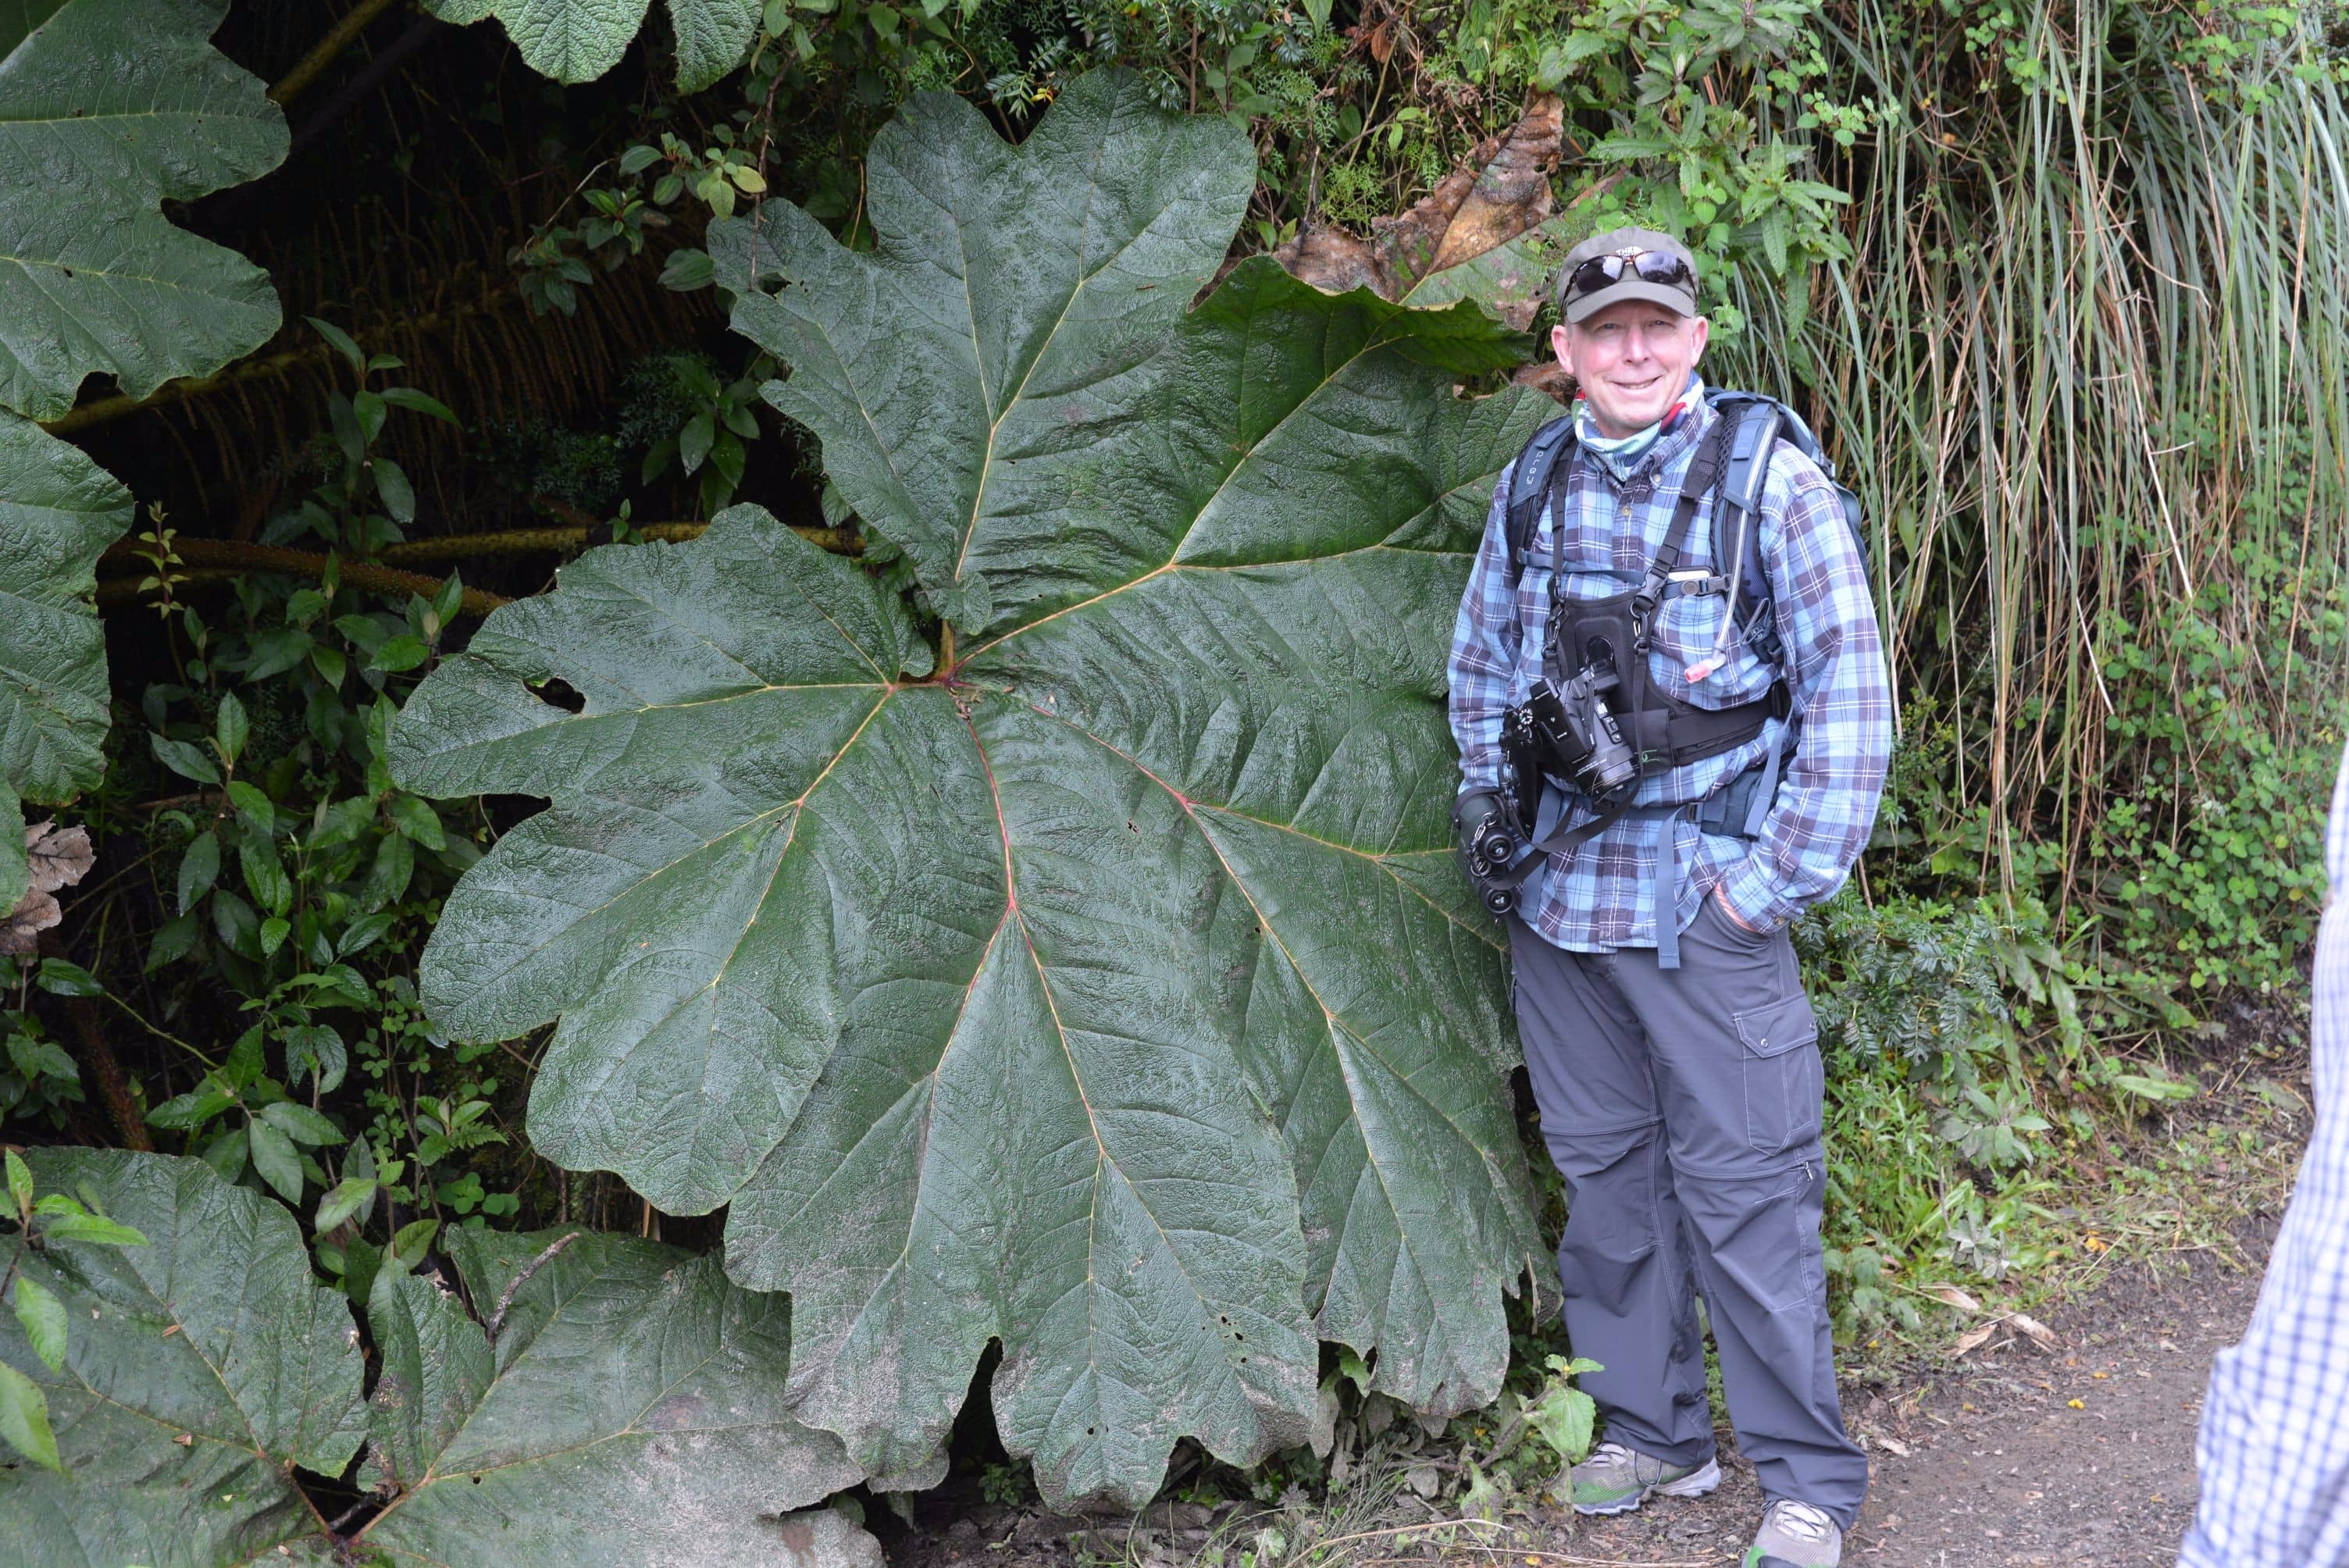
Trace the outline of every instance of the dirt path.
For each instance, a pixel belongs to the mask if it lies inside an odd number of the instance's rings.
[[[2240,1338],[2252,1311],[2273,1217],[2239,1226],[2235,1248],[2251,1268],[2227,1268],[2210,1253],[2119,1265],[2045,1320],[2053,1348],[2024,1334],[1994,1334],[1950,1369],[1894,1376],[1879,1393],[1847,1388],[1847,1420],[1871,1455],[1872,1491],[1843,1558],[1848,1568],[2023,1568],[2026,1565],[2172,1563],[2196,1501],[2194,1439],[2211,1357]],[[1451,1562],[1663,1568],[1726,1568],[1739,1562],[1763,1507],[1753,1472],[1723,1430],[1723,1486],[1702,1501],[1660,1500],[1619,1520],[1578,1520],[1553,1507],[1514,1517],[1509,1535],[1443,1547],[1412,1512],[1401,1530],[1370,1529],[1363,1547],[1337,1554],[1340,1563],[1433,1567]],[[1237,1551],[1248,1527],[1210,1532],[1208,1509],[1175,1504],[1163,1532],[1114,1524],[1079,1552],[1070,1535],[1102,1522],[986,1508],[897,1543],[889,1559],[903,1568],[1068,1568],[1087,1563],[1165,1568],[1233,1557],[1202,1556],[1211,1535]]]
[[[1952,1372],[1929,1377],[1889,1398],[1853,1399],[1851,1424],[1869,1449],[1874,1477],[1869,1498],[1844,1560],[1875,1568],[2007,1568],[2011,1565],[2172,1563],[2195,1503],[2194,1438],[2212,1355],[2240,1338],[2256,1301],[2257,1274],[2225,1268],[2206,1253],[2167,1269],[2128,1265],[2048,1320],[2056,1346],[2051,1351],[2023,1334],[1993,1337]],[[1750,1467],[1725,1452],[1727,1481],[1701,1502],[1662,1502],[1625,1520],[1586,1522],[1574,1536],[1574,1555],[1624,1563],[1710,1564],[1736,1562],[1761,1506]],[[2264,1258],[2266,1233],[2242,1238],[2247,1256]]]
[[[2044,1276],[2064,1305],[2040,1308],[2044,1336],[2004,1328],[1949,1357],[1950,1318],[1939,1317],[1917,1359],[1864,1367],[1844,1390],[1847,1421],[1871,1458],[1871,1494],[1844,1553],[1851,1568],[2023,1568],[2026,1565],[2172,1563],[2197,1501],[2194,1445],[2211,1358],[2243,1334],[2306,1128],[2305,1065],[2294,1016],[2252,1019],[2230,1052],[2199,1064],[2204,1091],[2192,1111],[2132,1144],[2099,1149],[2051,1202],[2079,1235],[2098,1229],[2120,1243],[2094,1263],[2075,1252],[2067,1279]],[[1740,1561],[1762,1511],[1759,1488],[1723,1430],[1723,1486],[1706,1500],[1662,1500],[1619,1520],[1579,1520],[1554,1503],[1519,1494],[1494,1532],[1458,1529],[1451,1439],[1419,1439],[1323,1491],[1297,1486],[1243,1499],[1160,1501],[1146,1519],[1062,1518],[1029,1506],[981,1504],[973,1487],[926,1496],[913,1531],[879,1522],[890,1562],[898,1568],[1222,1568],[1257,1559],[1268,1526],[1292,1542],[1335,1548],[1314,1560],[1355,1568],[1432,1568],[1450,1563],[1560,1568],[1727,1568]],[[2228,1253],[2164,1250],[2225,1238]]]

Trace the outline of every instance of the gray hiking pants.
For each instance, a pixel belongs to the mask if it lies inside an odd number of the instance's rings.
[[[1741,933],[1711,896],[1680,941],[1681,968],[1661,970],[1653,948],[1583,954],[1558,950],[1512,919],[1516,1012],[1546,1142],[1568,1190],[1568,1217],[1558,1255],[1571,1351],[1604,1367],[1580,1379],[1606,1420],[1608,1439],[1678,1464],[1702,1464],[1715,1450],[1694,1296],[1706,1301],[1733,1427],[1766,1496],[1809,1501],[1850,1529],[1866,1491],[1867,1460],[1844,1431],[1835,1378],[1820,1236],[1823,1202],[1822,1073],[1815,1024],[1787,934]]]

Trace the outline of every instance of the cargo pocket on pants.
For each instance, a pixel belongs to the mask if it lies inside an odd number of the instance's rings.
[[[1816,1020],[1806,998],[1799,991],[1791,997],[1732,1015],[1742,1049],[1744,1087],[1750,1144],[1756,1152],[1778,1154],[1818,1135],[1823,1089]]]

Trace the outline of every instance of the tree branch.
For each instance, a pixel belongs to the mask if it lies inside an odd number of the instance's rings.
[[[322,70],[342,54],[375,17],[389,8],[394,0],[362,0],[318,42],[281,80],[269,89],[268,97],[282,108],[310,86]]]
[[[582,1231],[574,1231],[559,1238],[538,1254],[514,1276],[502,1292],[493,1312],[485,1326],[487,1336],[493,1346],[513,1298],[521,1288],[549,1262],[585,1233]]]
[[[259,571],[322,581],[331,562],[336,566],[341,583],[370,591],[396,594],[413,593],[433,600],[442,589],[445,580],[371,562],[354,561],[283,547],[224,540],[181,538],[173,546],[189,571],[185,582],[212,581]],[[99,560],[100,573],[148,574],[152,566],[125,541],[109,549]],[[99,584],[98,602],[102,609],[142,601],[144,594],[123,576]],[[460,613],[480,616],[511,601],[505,596],[469,587],[462,592]]]

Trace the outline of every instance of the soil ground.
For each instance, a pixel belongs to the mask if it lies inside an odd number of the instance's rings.
[[[1847,1406],[1848,1424],[1871,1454],[1871,1494],[1847,1543],[1845,1562],[1883,1568],[2006,1568],[2010,1565],[2172,1563],[2196,1501],[2194,1439],[2212,1355],[2240,1339],[2256,1300],[2258,1276],[2201,1251],[2170,1265],[2119,1264],[2086,1295],[2048,1315],[2052,1348],[2018,1331],[1996,1336],[1953,1367]],[[1621,1563],[1734,1563],[1762,1508],[1752,1473],[1724,1433],[1725,1485],[1703,1501],[1656,1504],[1623,1520],[1589,1522],[1575,1537],[1574,1556]],[[2271,1226],[2241,1238],[2246,1257],[2263,1260]]]
[[[1852,1357],[1844,1391],[1847,1423],[1871,1457],[1871,1492],[1843,1560],[1868,1568],[2016,1568],[2020,1565],[2171,1563],[2196,1502],[2194,1442],[2211,1357],[2242,1336],[2308,1122],[2305,1047],[2268,1015],[2202,1066],[2203,1095],[2107,1172],[2064,1172],[2078,1228],[2113,1236],[2067,1272],[2050,1266],[2010,1301],[1972,1303],[1920,1336]],[[893,1568],[1063,1568],[1089,1564],[1252,1568],[1265,1561],[1363,1566],[1473,1562],[1500,1568],[1719,1568],[1738,1562],[1762,1510],[1754,1474],[1723,1428],[1723,1486],[1704,1500],[1657,1500],[1635,1515],[1581,1521],[1541,1499],[1516,1501],[1495,1527],[1458,1524],[1456,1453],[1415,1439],[1378,1474],[1242,1508],[1161,1500],[1139,1518],[1066,1517],[944,1491],[928,1494],[911,1530],[876,1519]],[[2238,1048],[2251,1033],[2266,1037],[2257,1051]]]

